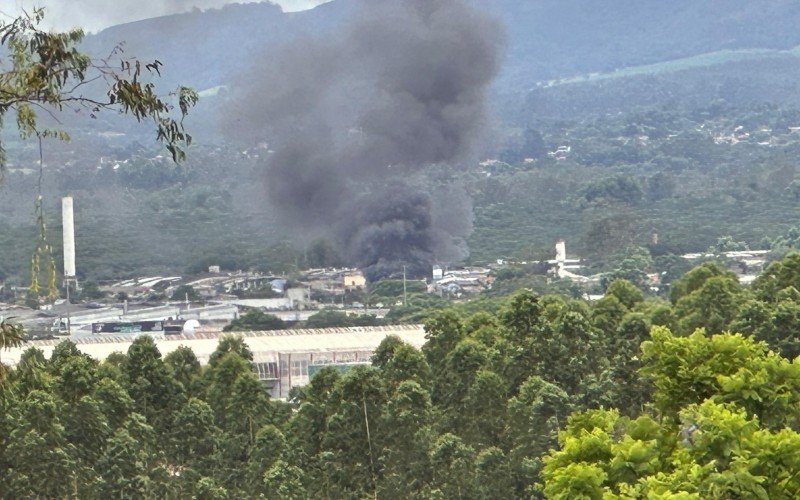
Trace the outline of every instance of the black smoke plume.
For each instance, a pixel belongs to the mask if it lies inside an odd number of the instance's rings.
[[[366,268],[371,278],[394,274],[406,264],[415,273],[423,273],[432,262],[454,262],[466,256],[465,239],[471,231],[472,210],[468,198],[455,187],[439,188],[435,192],[410,180],[424,168],[436,164],[457,164],[469,158],[484,129],[487,116],[487,92],[499,65],[503,37],[500,22],[462,0],[356,0],[350,21],[330,35],[299,40],[259,58],[255,69],[242,78],[233,93],[235,104],[224,123],[228,133],[255,142],[267,142],[272,152],[265,161],[265,174],[270,202],[284,219],[294,225],[327,233],[350,263]]]

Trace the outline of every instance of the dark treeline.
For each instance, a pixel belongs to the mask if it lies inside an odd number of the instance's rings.
[[[0,411],[0,487],[4,497],[287,498],[507,498],[530,497],[571,498],[665,497],[696,498],[793,498],[800,489],[800,364],[791,361],[800,351],[796,333],[800,324],[800,253],[772,263],[749,289],[742,287],[730,272],[710,262],[700,265],[673,283],[669,300],[646,298],[637,287],[621,279],[610,284],[605,298],[593,303],[523,290],[482,309],[479,305],[439,311],[426,319],[427,342],[421,351],[388,336],[376,351],[372,363],[341,372],[326,367],[286,402],[272,401],[251,368],[252,353],[238,336],[224,337],[205,367],[188,348],[181,348],[163,357],[149,337],[138,338],[127,351],[99,362],[81,354],[71,342],[62,342],[48,360],[36,347],[27,350],[19,366],[3,371]]]

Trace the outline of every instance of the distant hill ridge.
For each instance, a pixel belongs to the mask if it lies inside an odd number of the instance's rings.
[[[118,43],[123,42],[125,53],[144,59],[158,59],[166,64],[162,82],[169,87],[181,83],[202,90],[226,84],[231,77],[246,70],[249,65],[258,63],[258,55],[264,50],[284,44],[299,36],[322,33],[337,25],[348,12],[348,2],[339,1],[332,4],[324,4],[312,10],[285,14],[279,6],[269,3],[232,4],[219,9],[192,12],[148,19],[111,27],[86,39],[86,47],[93,55],[102,56]]]
[[[800,45],[800,3],[792,0],[673,0],[669,2],[620,0],[472,0],[502,16],[507,25],[508,55],[499,87],[502,91],[522,91],[535,82],[568,78],[593,73],[602,73],[725,51],[756,49],[787,50]],[[284,14],[278,6],[268,3],[230,5],[223,8],[155,18],[112,27],[88,38],[87,45],[94,53],[102,54],[119,41],[125,41],[127,52],[146,58],[157,57],[167,64],[166,83],[187,82],[200,90],[225,84],[230,75],[246,70],[260,50],[290,42],[294,37],[330,31],[348,16],[355,15],[354,0],[335,0],[311,10]]]

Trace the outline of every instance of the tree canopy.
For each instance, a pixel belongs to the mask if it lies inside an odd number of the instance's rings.
[[[725,275],[705,266],[687,274],[676,302],[645,297],[631,282],[614,281],[601,301],[592,302],[524,290],[473,313],[465,305],[435,312],[425,323],[427,340],[421,351],[389,335],[374,352],[371,365],[358,365],[344,371],[332,366],[318,368],[307,386],[295,387],[288,401],[272,401],[252,368],[253,353],[242,336],[224,336],[205,366],[185,346],[163,357],[149,337],[138,338],[126,352],[100,362],[84,355],[70,342],[59,343],[49,360],[35,347],[26,351],[17,367],[7,369],[0,406],[0,490],[16,496],[108,495],[249,497],[274,495],[291,498],[325,497],[564,498],[794,498],[800,490],[800,419],[800,365],[784,348],[796,335],[768,336],[794,294],[743,289],[733,324],[758,326],[738,334],[699,329],[685,334],[668,325],[685,325],[701,305],[681,302]],[[7,343],[19,342],[9,333]]]

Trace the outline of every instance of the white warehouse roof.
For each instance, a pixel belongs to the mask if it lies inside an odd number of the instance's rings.
[[[422,325],[398,325],[392,326],[291,330],[238,332],[200,331],[196,333],[171,336],[152,336],[163,357],[183,345],[191,348],[201,363],[206,363],[216,348],[220,338],[226,335],[241,335],[254,355],[254,362],[266,362],[275,361],[279,353],[315,353],[345,351],[373,351],[386,336],[395,335],[418,349],[425,343],[425,333]],[[126,352],[132,342],[137,337],[130,335],[96,335],[72,339],[78,350],[96,359],[104,359],[114,352]],[[19,348],[3,351],[0,357],[3,363],[15,365],[24,351],[30,347],[38,347],[49,359],[55,346],[63,340],[52,340],[30,341]]]

